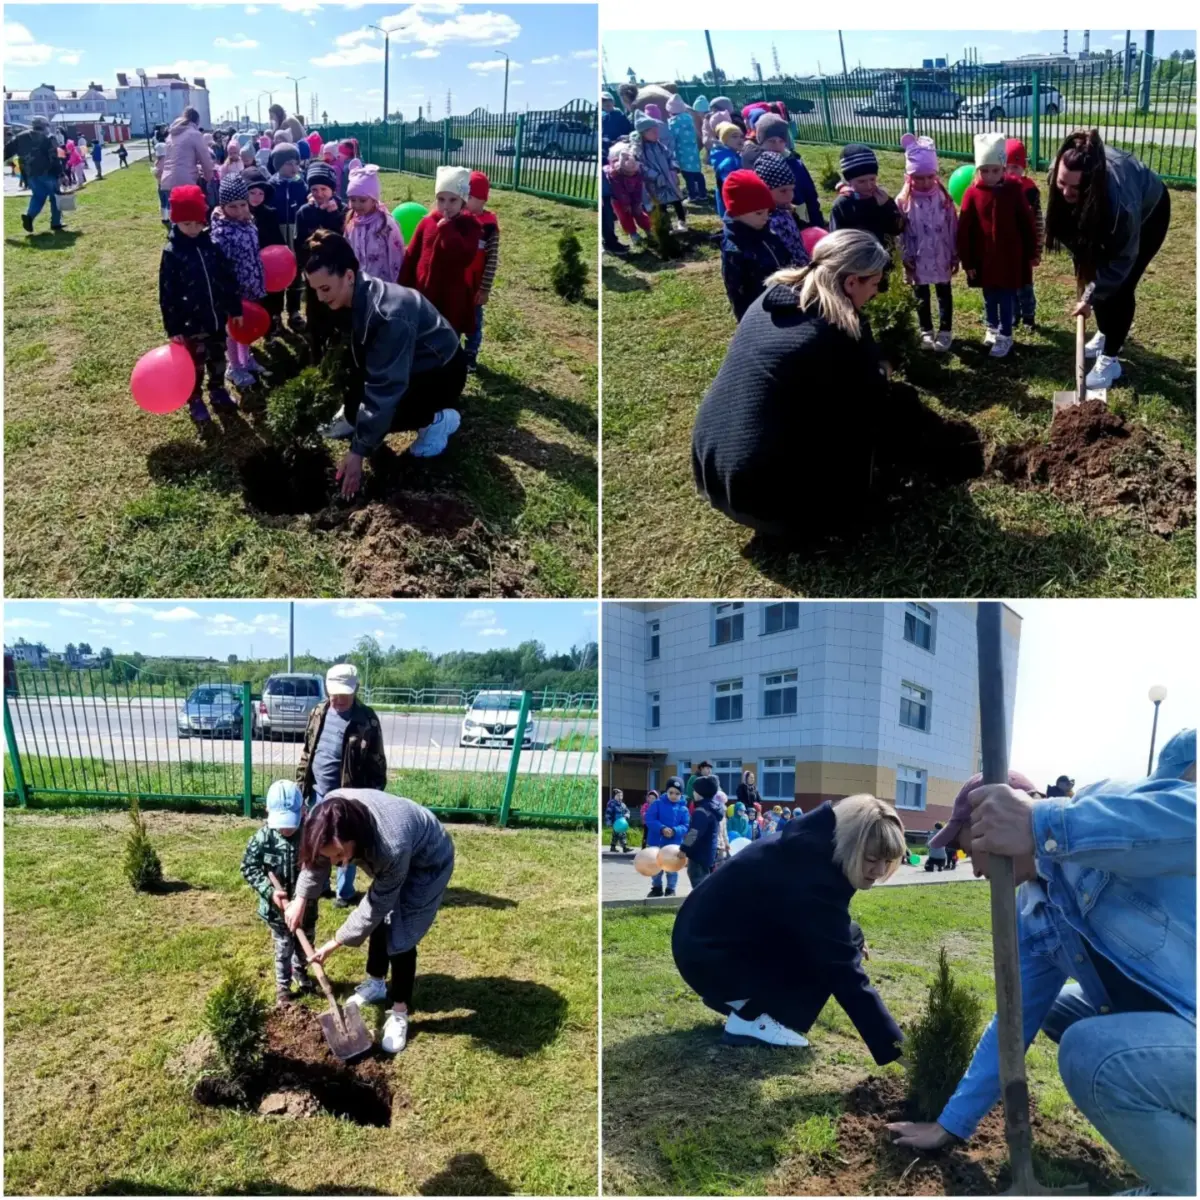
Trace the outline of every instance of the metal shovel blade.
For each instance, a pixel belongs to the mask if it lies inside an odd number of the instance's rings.
[[[1107,405],[1107,389],[1085,389],[1082,395],[1075,391],[1056,391],[1053,395],[1053,412],[1056,413],[1061,410],[1079,404],[1084,400],[1097,400]]]
[[[331,1051],[339,1060],[348,1061],[369,1051],[373,1045],[373,1039],[364,1022],[358,1005],[350,1005],[322,1013],[319,1018],[321,1026]]]

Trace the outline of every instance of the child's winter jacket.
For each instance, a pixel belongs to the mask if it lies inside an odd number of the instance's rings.
[[[159,187],[168,193],[176,187],[196,184],[212,178],[215,173],[215,164],[209,149],[197,125],[180,116],[171,124],[165,150],[157,168]]]
[[[173,226],[161,257],[159,283],[160,305],[167,336],[204,337],[224,333],[227,319],[242,316],[242,298],[233,266],[204,230],[195,238],[186,237]]]
[[[368,274],[392,283],[399,282],[405,252],[403,236],[393,216],[381,206],[367,216],[348,213],[345,234],[363,270]]]
[[[242,298],[256,301],[266,296],[265,273],[260,254],[257,231],[254,221],[230,221],[219,207],[213,213],[211,221],[211,236],[214,243],[222,253],[232,264]]]
[[[486,305],[489,299],[498,266],[498,259],[500,235],[497,215],[492,210],[485,210],[475,215],[481,226],[481,234],[478,251],[468,273],[468,284],[475,292],[479,305]]]
[[[611,198],[615,204],[636,213],[644,208],[645,182],[641,170],[632,175],[625,174],[615,166],[610,164],[602,169],[611,190]]]
[[[662,205],[672,204],[683,199],[677,176],[678,165],[670,151],[660,142],[648,142],[635,133],[631,138],[631,145],[641,168],[646,188],[652,198]]]
[[[1034,220],[1020,183],[1007,177],[997,187],[984,188],[973,182],[964,195],[960,212],[957,238],[959,259],[964,270],[975,273],[970,283],[984,288],[1018,289],[1027,281],[1030,264],[1036,253],[1036,233]]]
[[[289,839],[265,824],[252,836],[244,853],[241,869],[242,876],[259,897],[258,916],[277,931],[285,931],[284,914],[272,902],[274,888],[268,876],[268,871],[274,875],[290,898],[294,896],[299,870],[300,828]]]
[[[646,847],[657,847],[669,844],[679,844],[689,828],[690,816],[687,805],[682,798],[676,803],[666,796],[662,796],[648,807],[645,815]],[[663,834],[663,828],[669,828],[673,831],[670,836]]]
[[[308,186],[300,176],[285,177],[277,173],[270,177],[269,181],[274,190],[273,203],[285,243],[294,250],[296,239],[296,226],[299,212],[308,201]]]
[[[476,255],[481,235],[480,223],[473,214],[464,210],[444,224],[436,212],[429,214],[419,222],[406,250],[399,281],[404,286],[414,288],[427,297],[457,333],[470,336],[476,327],[475,294],[468,282],[467,273]]]
[[[741,155],[718,141],[709,149],[709,161],[714,171],[716,182],[716,204],[718,216],[725,218],[725,208],[721,190],[724,182],[730,173],[741,168]]]
[[[843,192],[835,202],[831,211],[829,228],[832,232],[841,229],[860,229],[871,233],[890,252],[896,238],[903,231],[904,219],[892,196],[881,206],[875,196],[860,197],[851,190]]]
[[[681,171],[691,173],[701,173],[702,167],[694,123],[689,112],[682,112],[671,117],[668,124],[674,143],[675,155]]]
[[[769,227],[785,246],[791,258],[792,265],[801,266],[810,263],[810,256],[804,246],[801,236],[802,226],[794,208],[790,206],[784,208],[777,207],[771,214]]]
[[[949,282],[958,264],[957,236],[958,218],[953,201],[939,186],[928,192],[920,192],[910,189],[904,207],[905,225],[901,243],[902,257],[908,281],[916,285],[929,285]]]
[[[826,223],[821,210],[817,189],[802,159],[792,151],[785,156],[794,178],[794,188],[793,205],[798,211],[799,218],[807,224],[824,228]]]
[[[610,798],[606,807],[605,814],[605,825],[612,826],[616,819],[624,817],[627,821],[630,814],[630,810],[623,800],[619,800],[615,798]]]
[[[251,211],[258,234],[260,253],[262,248],[272,245],[282,245],[286,244],[276,211],[272,202],[272,195],[268,193],[262,204],[256,207],[252,206]]]
[[[725,816],[725,808],[716,796],[697,802],[692,813],[689,828],[681,843],[681,848],[690,862],[712,869],[716,862],[721,823]]]
[[[303,271],[309,254],[307,243],[318,228],[324,228],[339,234],[343,234],[347,213],[346,206],[334,196],[337,208],[331,212],[310,201],[305,203],[296,214],[295,249],[298,271]]]
[[[721,246],[722,278],[736,318],[740,321],[745,312],[763,291],[766,278],[778,270],[791,265],[791,258],[788,250],[769,226],[757,231],[743,222],[727,215],[724,220],[724,230]]]

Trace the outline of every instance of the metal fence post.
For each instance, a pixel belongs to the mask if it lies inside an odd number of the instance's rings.
[[[914,116],[911,89],[911,76],[906,76],[904,81],[905,103],[906,111],[907,129],[908,133],[915,134]]]
[[[443,163],[448,158],[449,154],[450,123],[450,117],[443,118],[443,140],[442,153]]]
[[[1040,170],[1040,71],[1036,69],[1032,73],[1032,127],[1031,136],[1032,168],[1035,173]]]
[[[405,169],[406,125],[402,122],[399,127],[398,169],[402,173]]]
[[[526,689],[522,694],[522,701],[514,737],[514,744],[499,814],[499,825],[504,828],[508,823],[518,770],[519,759],[531,704],[531,693]]]
[[[518,114],[516,121],[516,129],[514,143],[513,187],[515,191],[521,191],[521,177],[523,142],[524,122],[523,114]]]
[[[244,816],[250,817],[252,808],[252,741],[253,715],[251,705],[251,689],[248,679],[242,686],[242,728],[243,750],[243,800]]]
[[[9,757],[12,767],[16,792],[18,797],[20,807],[25,808],[28,804],[28,795],[10,714],[8,697],[6,693],[4,700],[4,708],[3,715],[4,731]]]
[[[826,137],[827,141],[831,143],[834,141],[829,94],[827,83],[823,77],[820,82],[820,90],[825,127]]]

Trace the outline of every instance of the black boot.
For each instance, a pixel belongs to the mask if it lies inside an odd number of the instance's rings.
[[[661,885],[653,885],[648,894],[648,898],[661,898],[663,895],[663,890]]]
[[[677,894],[676,892],[676,888],[672,887],[668,887],[665,892],[665,897],[673,897]]]
[[[33,219],[26,213],[21,215],[21,222],[25,231],[32,234],[34,232]]]

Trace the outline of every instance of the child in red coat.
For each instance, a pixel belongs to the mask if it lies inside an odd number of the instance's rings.
[[[497,215],[485,207],[490,191],[490,181],[484,172],[472,171],[470,175],[469,194],[465,209],[478,219],[482,231],[476,256],[468,272],[470,285],[473,289],[476,314],[475,331],[467,339],[464,347],[468,358],[468,372],[474,374],[483,334],[484,310],[489,300],[497,269],[500,235]]]
[[[439,166],[436,175],[435,210],[420,221],[407,248],[401,269],[399,283],[422,293],[438,310],[456,332],[469,338],[474,333],[476,322],[475,290],[470,277],[470,269],[478,252],[482,231],[479,220],[465,208],[470,186],[470,172],[467,168]]]
[[[1038,261],[1034,220],[1020,183],[1006,177],[1006,139],[1002,133],[975,134],[976,178],[963,197],[958,228],[958,256],[970,285],[983,288],[987,328],[985,339],[993,357],[1004,357],[1013,345],[1013,317],[1017,294]]]

